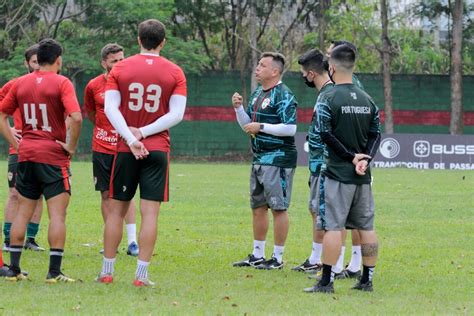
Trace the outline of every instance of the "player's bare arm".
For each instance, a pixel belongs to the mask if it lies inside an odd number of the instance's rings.
[[[9,124],[8,120],[8,116],[6,113],[0,112],[0,130],[2,134],[9,143],[16,149],[18,149],[18,141],[15,137]]]
[[[67,153],[71,156],[74,154],[77,147],[78,142],[81,128],[82,124],[82,114],[79,112],[74,112],[69,115],[70,121],[69,126],[70,136],[68,144],[57,140],[56,142],[60,144]]]

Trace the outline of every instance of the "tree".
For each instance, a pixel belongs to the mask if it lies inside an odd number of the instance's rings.
[[[394,134],[393,115],[392,90],[391,75],[391,45],[390,40],[388,34],[388,10],[386,0],[380,0],[380,8],[381,16],[382,32],[381,37],[382,43],[382,47],[380,51],[382,59],[383,86],[384,88],[384,107],[385,121],[384,125],[385,129],[385,133],[390,134]]]
[[[462,35],[463,5],[462,0],[455,0],[454,7],[452,10],[452,16],[453,20],[452,27],[452,36],[451,59],[451,111],[450,134],[455,135],[462,134],[463,128],[463,122],[462,91]],[[451,6],[451,1],[449,1],[449,5]]]

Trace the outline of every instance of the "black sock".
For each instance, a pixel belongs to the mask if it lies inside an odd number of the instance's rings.
[[[360,282],[360,283],[364,284],[368,282],[368,281],[372,281],[372,277],[374,270],[375,266],[369,266],[363,265],[363,271],[362,276]]]
[[[64,249],[59,249],[51,248],[50,251],[50,257],[49,274],[53,277],[55,277],[61,274],[61,266],[63,254]]]
[[[322,275],[320,282],[320,285],[325,286],[329,284],[332,280],[332,266],[330,265],[323,264]]]
[[[21,255],[22,253],[23,245],[18,246],[14,245],[10,245],[10,261],[11,259],[10,269],[16,273],[17,274],[21,273],[20,262]]]

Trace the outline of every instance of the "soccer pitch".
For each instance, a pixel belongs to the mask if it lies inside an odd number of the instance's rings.
[[[99,206],[99,194],[93,190],[91,162],[72,162],[72,195],[67,218],[67,237],[63,269],[66,274],[83,281],[72,284],[45,285],[49,253],[24,252],[22,268],[30,273],[30,281],[10,283],[0,279],[0,314],[71,314],[77,312],[87,314],[274,314],[468,314],[474,313],[474,196],[474,171],[425,171],[402,169],[375,169],[373,183],[376,206],[376,228],[379,236],[380,252],[374,278],[374,293],[362,293],[351,291],[354,280],[336,280],[334,295],[302,293],[303,288],[315,283],[304,274],[291,271],[291,267],[304,261],[311,252],[311,221],[307,208],[308,186],[308,169],[303,167],[297,168],[290,211],[290,230],[284,254],[285,268],[279,271],[260,271],[250,268],[232,268],[231,263],[245,257],[252,249],[252,230],[248,196],[249,164],[192,164],[172,162],[170,173],[170,202],[162,205],[158,229],[158,239],[150,269],[150,278],[158,284],[155,288],[135,288],[132,284],[137,260],[125,254],[126,239],[122,243],[117,259],[114,283],[109,285],[98,284],[93,281],[101,268],[102,222]],[[47,214],[44,212],[38,240],[41,245],[47,246]],[[273,248],[272,229],[270,225],[266,253],[268,258]],[[6,179],[0,191],[0,201],[4,203],[7,192]],[[0,175],[7,175],[5,162],[0,165]],[[346,251],[346,263],[350,256],[349,247]]]

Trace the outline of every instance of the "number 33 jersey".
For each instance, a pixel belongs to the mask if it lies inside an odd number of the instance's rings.
[[[56,73],[37,70],[37,71],[18,78],[0,105],[1,112],[11,115],[19,108],[22,124],[22,139],[19,144],[18,155],[18,162],[31,161],[64,167],[69,165],[69,156],[55,140],[66,142],[66,133],[65,118],[72,113],[81,111],[73,85],[69,79]]]
[[[123,60],[115,65],[109,75],[106,90],[119,90],[121,97],[120,110],[128,126],[139,128],[152,123],[164,115],[169,112],[169,100],[172,95],[179,95],[186,96],[187,92],[185,75],[180,67],[165,58],[161,56],[148,54],[138,54]],[[170,148],[169,132],[166,130],[157,134],[149,136],[142,141],[146,148],[150,151],[160,151],[169,152]],[[123,140],[119,140],[117,147],[118,152],[126,152],[130,151],[128,146]]]

